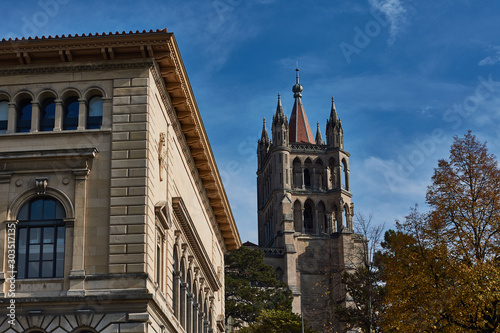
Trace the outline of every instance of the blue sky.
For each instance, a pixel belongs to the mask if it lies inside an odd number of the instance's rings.
[[[393,226],[395,219],[402,219],[416,202],[425,209],[425,193],[438,159],[448,157],[453,135],[463,136],[470,129],[482,141],[487,141],[491,152],[500,155],[500,2],[495,0],[472,1],[466,0],[316,0],[215,0],[111,1],[41,0],[2,3],[2,11],[9,14],[0,21],[0,37],[93,33],[166,28],[176,36],[243,241],[257,241],[256,174],[256,144],[261,132],[263,117],[270,119],[275,111],[277,94],[281,92],[284,111],[289,117],[293,103],[292,85],[295,79],[295,63],[299,61],[304,107],[314,132],[318,120],[324,135],[332,94],[343,125],[345,148],[350,152],[351,182],[355,210],[367,215],[373,213],[375,222]]]

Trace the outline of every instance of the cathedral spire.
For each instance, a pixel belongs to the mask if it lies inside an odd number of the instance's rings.
[[[259,143],[265,144],[266,146],[270,144],[268,133],[266,127],[266,121],[264,117],[263,120],[263,127],[262,131],[261,138],[259,141]]]
[[[332,104],[331,108],[330,119],[334,121],[332,122],[336,122],[338,118],[335,105],[334,98],[332,95]]]
[[[276,118],[280,119],[284,119],[284,112],[282,106],[280,93],[278,93],[278,101],[276,113]]]
[[[301,100],[303,88],[299,82],[299,70],[297,67],[296,72],[296,84],[292,87],[292,91],[294,94],[295,101],[290,119],[290,126],[289,139],[290,143],[308,143],[313,144],[315,143],[305,111]]]
[[[315,138],[316,144],[320,145],[324,145],[324,140],[323,142],[322,136],[320,131],[320,127],[319,122],[317,122],[317,126],[316,139]]]
[[[334,99],[332,96],[332,103],[330,116],[327,120],[326,132],[327,144],[337,148],[343,148],[343,133],[341,121],[337,114]]]

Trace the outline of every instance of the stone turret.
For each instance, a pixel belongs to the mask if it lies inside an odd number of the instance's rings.
[[[278,103],[276,112],[273,117],[272,128],[272,136],[273,140],[272,145],[275,146],[287,146],[289,138],[289,125],[287,117],[284,114],[281,102],[281,97],[278,93]]]
[[[327,119],[326,135],[327,137],[327,145],[335,148],[339,148],[343,149],[343,133],[341,121],[337,114],[334,99],[332,96],[332,103],[330,115],[329,119]]]

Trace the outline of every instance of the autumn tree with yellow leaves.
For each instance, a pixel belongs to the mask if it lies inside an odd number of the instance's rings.
[[[383,324],[383,332],[500,332],[500,173],[495,156],[488,153],[485,143],[480,142],[470,132],[463,138],[456,137],[451,147],[449,160],[440,160],[432,178],[432,183],[428,188],[426,200],[430,208],[428,213],[420,213],[415,206],[404,222],[397,223],[396,231],[387,231],[383,245],[385,250],[382,258],[383,278],[386,284],[385,309]]]

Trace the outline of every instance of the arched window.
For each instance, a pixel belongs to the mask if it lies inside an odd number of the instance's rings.
[[[344,158],[342,161],[342,169],[343,173],[342,178],[342,188],[348,191],[349,191],[349,174],[346,160]]]
[[[55,99],[53,98],[47,98],[47,99],[43,101],[42,105],[40,117],[40,131],[52,131],[54,127],[55,115]]]
[[[193,333],[198,333],[198,303],[199,301],[197,297],[198,294],[197,291],[196,283],[193,282],[193,291],[192,295],[193,299],[192,308],[193,318],[192,323],[193,321],[193,330],[192,328]]]
[[[308,168],[305,168],[304,171],[304,184],[306,188],[310,188],[311,186],[311,176],[310,172]]]
[[[8,124],[9,107],[8,102],[9,101],[0,101],[0,133],[6,133]]]
[[[30,132],[31,128],[32,109],[32,105],[30,100],[28,99],[23,99],[18,105],[17,126],[16,131],[19,132]]]
[[[191,333],[192,331],[192,304],[191,283],[191,275],[189,271],[187,276],[186,283],[186,293],[187,299],[186,320],[186,332]]]
[[[95,96],[90,99],[88,107],[87,122],[87,128],[90,129],[97,129],[101,128],[102,123],[103,109],[103,101],[101,96]]]
[[[74,96],[67,99],[64,104],[64,108],[63,127],[64,130],[73,130],[77,129],[78,125],[79,111],[79,104],[78,97]]]
[[[181,263],[180,273],[181,275],[180,306],[180,321],[181,325],[185,330],[186,326],[186,303],[187,299],[186,294],[186,276],[184,262],[183,260]]]
[[[308,202],[306,202],[304,206],[304,227],[305,233],[312,233],[313,231],[313,209],[310,203]]]
[[[180,285],[179,276],[179,266],[178,259],[177,250],[174,246],[173,256],[172,277],[173,285],[172,290],[173,288],[172,303],[174,311],[174,316],[179,319],[179,283]]]
[[[49,197],[38,197],[23,205],[18,214],[17,241],[17,257],[16,261],[17,267],[17,279],[32,278],[58,278],[64,276],[64,262],[65,228],[64,224],[65,212],[63,207],[60,202]]]
[[[301,204],[297,199],[294,204],[293,213],[294,211],[294,228],[296,232],[302,232],[302,217]]]

